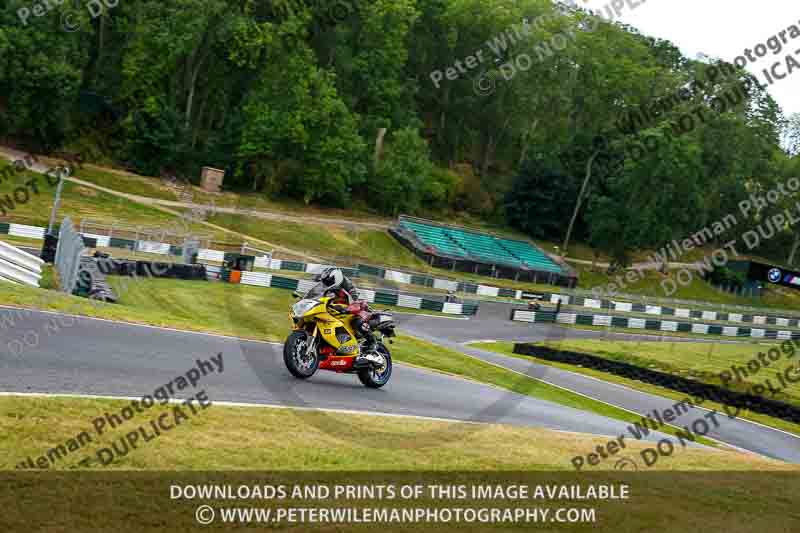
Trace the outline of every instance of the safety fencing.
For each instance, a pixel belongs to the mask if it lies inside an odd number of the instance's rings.
[[[578,306],[597,309],[604,308],[621,312],[636,312],[708,320],[773,325],[789,327],[800,327],[800,313],[784,310],[768,311],[762,308],[686,300],[647,297],[640,295],[620,294],[615,300],[597,299],[590,292],[577,289],[562,289],[558,292],[538,292],[433,276],[428,274],[393,268],[375,266],[360,263],[352,266],[339,266],[347,277],[372,277],[393,283],[411,285],[439,290],[471,294],[486,298],[504,298],[523,301],[533,299]],[[89,247],[118,248],[160,255],[182,256],[182,247],[175,244],[83,233]],[[291,271],[316,274],[332,264],[310,263],[274,258],[268,255],[256,256],[254,266],[261,269]],[[45,228],[15,224],[0,224],[0,233],[35,239],[44,239]],[[223,264],[232,252],[203,248],[199,248],[197,260]],[[731,310],[725,311],[689,309],[689,306]]]
[[[358,289],[359,299],[378,305],[386,305],[439,312],[447,314],[472,316],[477,313],[479,306],[478,302],[451,303],[425,297],[370,289]],[[242,272],[238,283],[245,285],[293,290],[302,293],[306,292],[317,283],[310,280],[301,280],[260,272]],[[231,271],[220,269],[219,274],[225,281],[231,281]]]
[[[351,267],[339,267],[348,277],[371,277],[394,283],[410,285],[446,291],[459,292],[481,296],[522,299],[525,292],[517,289],[497,287],[466,281],[435,277],[428,274],[362,264],[357,264]],[[308,263],[275,259],[260,262],[258,257],[254,266],[272,270],[288,270],[309,273],[318,273],[321,269],[331,265]]]
[[[135,239],[119,236],[111,236],[88,232],[81,233],[86,247],[97,248],[113,248],[124,249],[134,252],[139,252],[159,255],[182,256],[183,246],[146,239]],[[43,240],[46,232],[46,228],[12,223],[0,223],[0,233],[18,237],[39,240]],[[197,259],[222,263],[226,252],[210,249],[200,248]],[[116,232],[121,235],[120,231]]]
[[[81,258],[86,244],[93,247],[126,249],[154,254],[180,256],[182,252],[181,247],[170,244],[144,240],[136,240],[89,233],[78,233],[69,219],[65,218],[59,230],[59,242],[56,254],[56,266],[61,282],[61,289],[71,294],[77,288],[81,267]],[[471,316],[477,314],[479,303],[475,301],[456,303],[439,300],[434,297],[407,294],[386,290],[359,289],[360,298],[371,303],[438,312],[447,314]],[[262,272],[240,272],[240,284],[294,290],[303,292],[308,290],[316,283],[310,280],[295,279]],[[260,256],[255,259],[255,267],[273,270],[283,270],[317,274],[330,265],[275,259],[268,256]],[[355,268],[340,267],[346,276],[357,278],[363,275],[373,276],[377,274],[386,279],[402,282],[408,274],[358,264]],[[0,224],[0,233],[39,239],[44,239],[45,228],[12,224]],[[223,263],[232,252],[200,248],[197,260]],[[206,279],[231,281],[231,271],[217,265],[206,265]],[[466,292],[477,293],[477,285],[461,284]],[[423,286],[450,289],[452,285],[419,283]],[[42,260],[25,253],[41,264]],[[0,263],[0,277],[3,271],[4,264]],[[0,246],[11,247],[0,241]]]
[[[595,298],[589,291],[561,288],[559,292],[544,292],[496,286],[467,281],[436,277],[428,274],[362,264],[358,264],[346,273],[352,277],[371,277],[399,284],[404,284],[475,295],[479,297],[528,301],[533,300],[549,302],[555,304],[560,300],[563,305],[572,305],[596,309],[607,309],[619,312],[629,312],[719,321],[748,323],[789,327],[800,327],[800,313],[788,310],[769,310],[764,308],[688,300],[657,298],[640,295],[621,294],[613,300]],[[275,270],[291,270],[316,273],[319,265],[273,259],[268,263],[259,263],[257,258],[255,266]]]
[[[646,305],[657,305],[669,307],[701,307],[738,313],[763,314],[767,312],[779,313],[789,316],[800,317],[800,312],[782,309],[769,310],[763,307],[734,304],[726,304],[714,302],[674,298],[658,297],[640,294],[620,293],[613,294],[615,301],[625,301],[645,304]],[[598,295],[589,290],[575,289],[563,289],[558,292],[563,295],[596,299],[598,299]],[[722,289],[720,293],[726,293]]]
[[[577,325],[679,333],[765,340],[783,340],[800,338],[800,331],[796,331],[762,328],[753,328],[689,322],[626,317],[598,314],[583,314],[564,312],[556,313],[552,311],[532,311],[513,309],[511,315],[511,320],[519,322],[536,323],[554,323],[570,325]]]
[[[592,309],[606,309],[617,312],[626,313],[639,313],[662,316],[672,316],[683,318],[738,323],[751,323],[757,325],[773,325],[787,327],[800,327],[800,319],[780,316],[779,314],[752,314],[725,312],[684,308],[677,308],[611,300],[590,298],[554,293],[540,293],[536,299],[555,304],[560,301],[563,305],[570,305]]]
[[[524,291],[515,289],[495,287],[471,282],[440,278],[425,274],[362,264],[351,266],[338,266],[347,277],[369,276],[400,284],[409,284],[423,287],[483,296],[522,299]],[[121,232],[117,231],[118,237],[86,232],[82,233],[88,247],[96,248],[116,248],[161,255],[182,256],[182,247],[174,244],[123,237]],[[332,264],[308,263],[274,258],[266,256],[256,256],[254,266],[261,269],[291,271],[316,274]],[[45,228],[12,224],[0,224],[0,232],[27,238],[44,239]],[[216,263],[223,263],[231,252],[204,248],[199,248],[197,260]]]
[[[333,265],[328,264],[308,263],[286,260],[270,258],[269,256],[261,256],[255,258],[255,267],[271,270],[281,270],[315,274],[319,273],[324,269]],[[343,267],[339,267],[346,276],[351,277],[361,277],[361,272],[358,266],[354,267]]]
[[[800,408],[787,403],[750,393],[734,391],[712,384],[708,384],[684,377],[637,366],[626,362],[610,360],[586,353],[559,350],[548,347],[525,343],[514,344],[514,353],[536,357],[549,361],[574,365],[601,371],[634,380],[667,388],[699,398],[708,398],[719,403],[753,411],[796,423],[800,421]],[[692,406],[684,405],[684,410]]]
[[[175,224],[157,227],[124,224],[117,222],[111,223],[89,219],[81,219],[79,231],[85,238],[93,240],[101,247],[108,247],[127,248],[133,251],[137,251],[167,255],[181,255],[180,250],[188,239],[208,244],[212,243],[212,235],[202,235],[179,228]],[[198,245],[198,247],[209,248],[209,246]]]
[[[0,281],[22,284],[39,287],[42,274],[42,266],[44,262],[40,259],[26,252],[6,243],[0,242]]]

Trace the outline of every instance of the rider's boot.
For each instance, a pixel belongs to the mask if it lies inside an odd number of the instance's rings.
[[[366,331],[364,334],[364,339],[361,346],[359,355],[354,363],[355,366],[365,365],[372,361],[375,358],[374,351],[377,345],[377,341],[371,331]]]

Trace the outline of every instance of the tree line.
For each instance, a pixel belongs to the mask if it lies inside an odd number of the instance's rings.
[[[626,265],[637,248],[656,249],[736,210],[739,201],[799,173],[800,119],[786,116],[758,81],[743,70],[721,60],[687,57],[674,45],[565,3],[535,0],[127,0],[97,14],[69,0],[53,11],[21,22],[18,13],[30,0],[0,0],[0,138],[32,149],[78,151],[90,160],[112,162],[148,175],[176,175],[195,180],[204,164],[226,169],[226,188],[330,206],[363,205],[389,216],[404,213],[442,216],[463,211],[516,227],[539,239],[584,240]],[[800,244],[793,227],[787,227],[758,252],[792,261]],[[753,226],[780,206],[772,206],[752,216]],[[687,115],[696,117],[688,130],[681,125]],[[458,76],[442,75],[459,63]],[[518,69],[523,56],[537,59]]]

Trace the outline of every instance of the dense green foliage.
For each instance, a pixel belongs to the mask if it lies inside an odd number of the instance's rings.
[[[573,234],[625,264],[634,248],[657,248],[724,217],[753,191],[766,191],[800,170],[800,119],[784,120],[780,108],[746,73],[720,61],[687,59],[673,44],[641,35],[634,29],[594,17],[578,7],[541,0],[127,0],[93,17],[82,3],[64,2],[47,13],[20,18],[19,9],[33,9],[30,0],[0,0],[0,138],[40,150],[76,150],[152,175],[176,174],[196,180],[203,164],[227,169],[226,187],[334,207],[358,201],[386,214],[466,211],[513,225],[540,239],[561,240],[578,203]],[[787,225],[757,253],[766,254],[800,247],[796,232]],[[734,238],[784,207],[772,205],[718,239]],[[663,106],[684,87],[687,96]],[[685,127],[685,115],[695,116],[693,127]],[[646,120],[636,114],[656,107]],[[713,105],[715,97],[727,102],[722,109]]]

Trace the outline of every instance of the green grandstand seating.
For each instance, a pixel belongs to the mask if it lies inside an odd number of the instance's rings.
[[[562,268],[536,247],[526,242],[503,238],[459,228],[447,227],[424,223],[416,220],[401,219],[399,226],[404,229],[413,233],[423,244],[434,248],[447,255],[517,267],[525,267],[535,270],[557,273],[562,273]]]
[[[536,248],[525,242],[505,239],[501,241],[502,245],[527,265],[532,268],[554,272],[560,272],[563,270],[545,254]]]
[[[462,257],[468,257],[467,251],[460,247],[458,243],[452,240],[441,227],[425,225],[412,222],[404,222],[400,225],[416,234],[419,239],[425,244],[433,247],[446,254]]]

